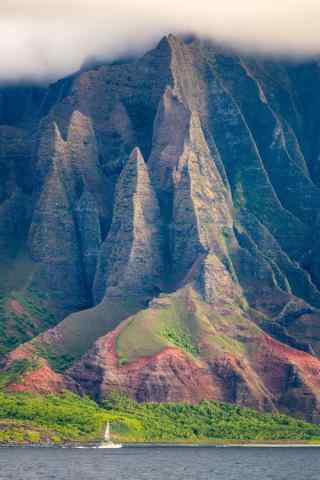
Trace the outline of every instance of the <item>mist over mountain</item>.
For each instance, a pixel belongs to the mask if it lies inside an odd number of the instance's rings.
[[[242,51],[298,58],[320,54],[320,9],[318,0],[306,0],[302,3],[295,0],[285,0],[276,3],[265,0],[227,0],[223,2],[215,0],[200,0],[196,2],[186,2],[182,0],[137,0],[133,2],[122,0],[115,2],[106,0],[58,0],[2,0],[0,7],[0,29],[1,33],[0,52],[0,81],[29,80],[46,81],[61,78],[78,70],[88,57],[95,57],[101,60],[108,61],[131,55],[138,56],[157,44],[161,37],[170,33],[180,34],[193,34]]]

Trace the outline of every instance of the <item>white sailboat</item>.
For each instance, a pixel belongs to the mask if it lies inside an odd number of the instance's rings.
[[[110,424],[108,421],[107,423],[104,436],[104,441],[97,447],[101,449],[106,448],[122,448],[122,444],[117,444],[112,442],[111,438],[110,429]]]

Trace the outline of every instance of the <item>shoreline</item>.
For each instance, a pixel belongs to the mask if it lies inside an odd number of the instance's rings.
[[[133,448],[320,448],[320,443],[310,442],[267,442],[239,442],[235,441],[221,442],[208,441],[206,442],[197,442],[193,443],[187,442],[150,442],[122,443],[122,449]],[[0,443],[0,448],[40,448],[63,449],[97,449],[98,444],[80,443],[51,444],[43,443],[35,444],[31,443]]]

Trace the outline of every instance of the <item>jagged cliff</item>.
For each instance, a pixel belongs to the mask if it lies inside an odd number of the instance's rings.
[[[320,227],[320,153],[318,112],[320,69],[316,62],[296,66],[226,54],[205,41],[186,41],[170,36],[139,60],[103,65],[77,74],[48,87],[3,87],[0,91],[0,249],[1,306],[0,316],[2,368],[9,379],[16,363],[32,359],[33,364],[7,382],[9,390],[60,391],[67,387],[102,399],[115,388],[143,401],[219,399],[268,410],[280,409],[318,421],[320,408],[320,265],[318,256]]]

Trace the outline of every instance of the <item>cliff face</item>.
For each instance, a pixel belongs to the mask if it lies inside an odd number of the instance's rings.
[[[225,54],[203,41],[187,43],[170,35],[140,60],[97,67],[60,81],[46,89],[30,87],[1,88],[0,93],[0,249],[2,359],[3,369],[8,371],[15,362],[35,357],[34,367],[6,387],[13,389],[59,390],[64,386],[102,398],[115,388],[143,401],[218,399],[269,410],[278,409],[317,420],[320,409],[320,265],[318,255],[320,227],[320,126],[317,120],[320,100],[317,90],[320,73],[317,63],[295,66]]]

